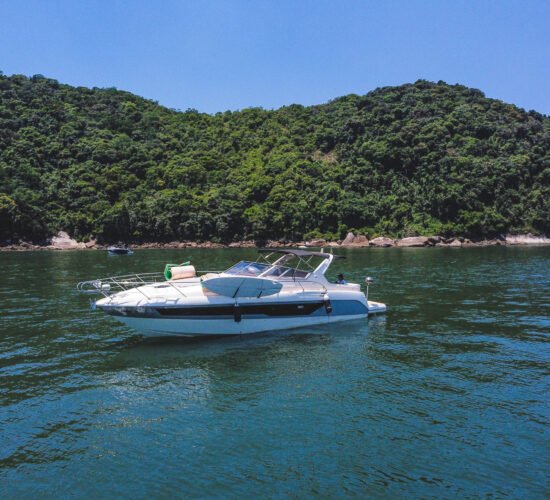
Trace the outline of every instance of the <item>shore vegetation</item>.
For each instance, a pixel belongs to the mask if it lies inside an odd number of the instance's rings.
[[[65,85],[43,76],[0,75],[0,241],[42,241],[62,230],[78,240],[141,242],[275,240],[343,239],[349,231],[372,238],[382,235],[397,238],[434,235],[491,238],[504,233],[550,234],[550,117],[487,97],[477,89],[425,81],[374,90],[365,95],[348,95],[317,106],[290,105],[274,110],[255,108],[207,114],[195,110],[177,111],[115,88],[88,88]]]

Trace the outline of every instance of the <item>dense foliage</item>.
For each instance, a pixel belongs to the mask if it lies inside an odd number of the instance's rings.
[[[296,240],[312,235],[338,238],[351,228],[369,235],[461,234],[476,238],[507,232],[550,232],[550,118],[486,97],[479,91],[462,86],[422,81],[397,87],[380,88],[363,96],[349,95],[322,105],[307,107],[293,105],[272,111],[255,108],[209,115],[192,110],[178,112],[117,89],[75,88],[44,77],[0,76],[0,240],[24,238],[38,241],[62,229],[81,240],[93,236],[105,241],[231,240],[281,238]]]

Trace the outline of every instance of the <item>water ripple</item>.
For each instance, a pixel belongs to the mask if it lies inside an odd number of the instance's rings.
[[[191,259],[200,267],[227,267],[235,260],[254,256],[253,250],[194,250],[139,251],[128,259],[108,259],[100,252],[21,253],[0,255],[2,328],[0,340],[0,475],[2,498],[57,496],[124,497],[173,496],[203,497],[272,496],[463,497],[496,497],[543,498],[548,496],[549,363],[550,249],[489,248],[457,251],[434,249],[349,250],[338,268],[351,281],[374,275],[371,297],[389,303],[389,314],[364,321],[294,331],[219,339],[145,340],[87,307],[87,300],[72,293],[75,282],[89,277],[163,268],[165,262]]]

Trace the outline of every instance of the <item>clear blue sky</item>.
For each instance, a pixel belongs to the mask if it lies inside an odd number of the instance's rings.
[[[379,86],[396,85],[421,79],[459,83],[481,89],[487,95],[550,115],[550,0],[408,0],[333,0],[193,0],[59,0],[0,0],[0,70],[7,74],[42,74],[73,85],[112,87],[130,91],[177,109],[195,108],[201,111],[212,112],[255,106],[274,108],[293,103],[316,104],[350,93],[363,94]]]

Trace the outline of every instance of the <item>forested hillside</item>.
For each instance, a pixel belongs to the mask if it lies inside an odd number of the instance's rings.
[[[349,95],[318,106],[293,105],[272,111],[255,108],[209,115],[192,110],[180,113],[118,89],[75,88],[41,76],[0,76],[0,240],[41,240],[62,229],[78,239],[141,241],[206,240],[226,242],[245,239],[285,238],[299,241],[305,236],[339,237],[352,228],[370,236],[377,234],[396,236],[437,234],[482,237],[508,232],[550,233],[550,118],[486,97],[482,92],[462,86],[422,81],[397,87],[380,88],[363,96]]]

